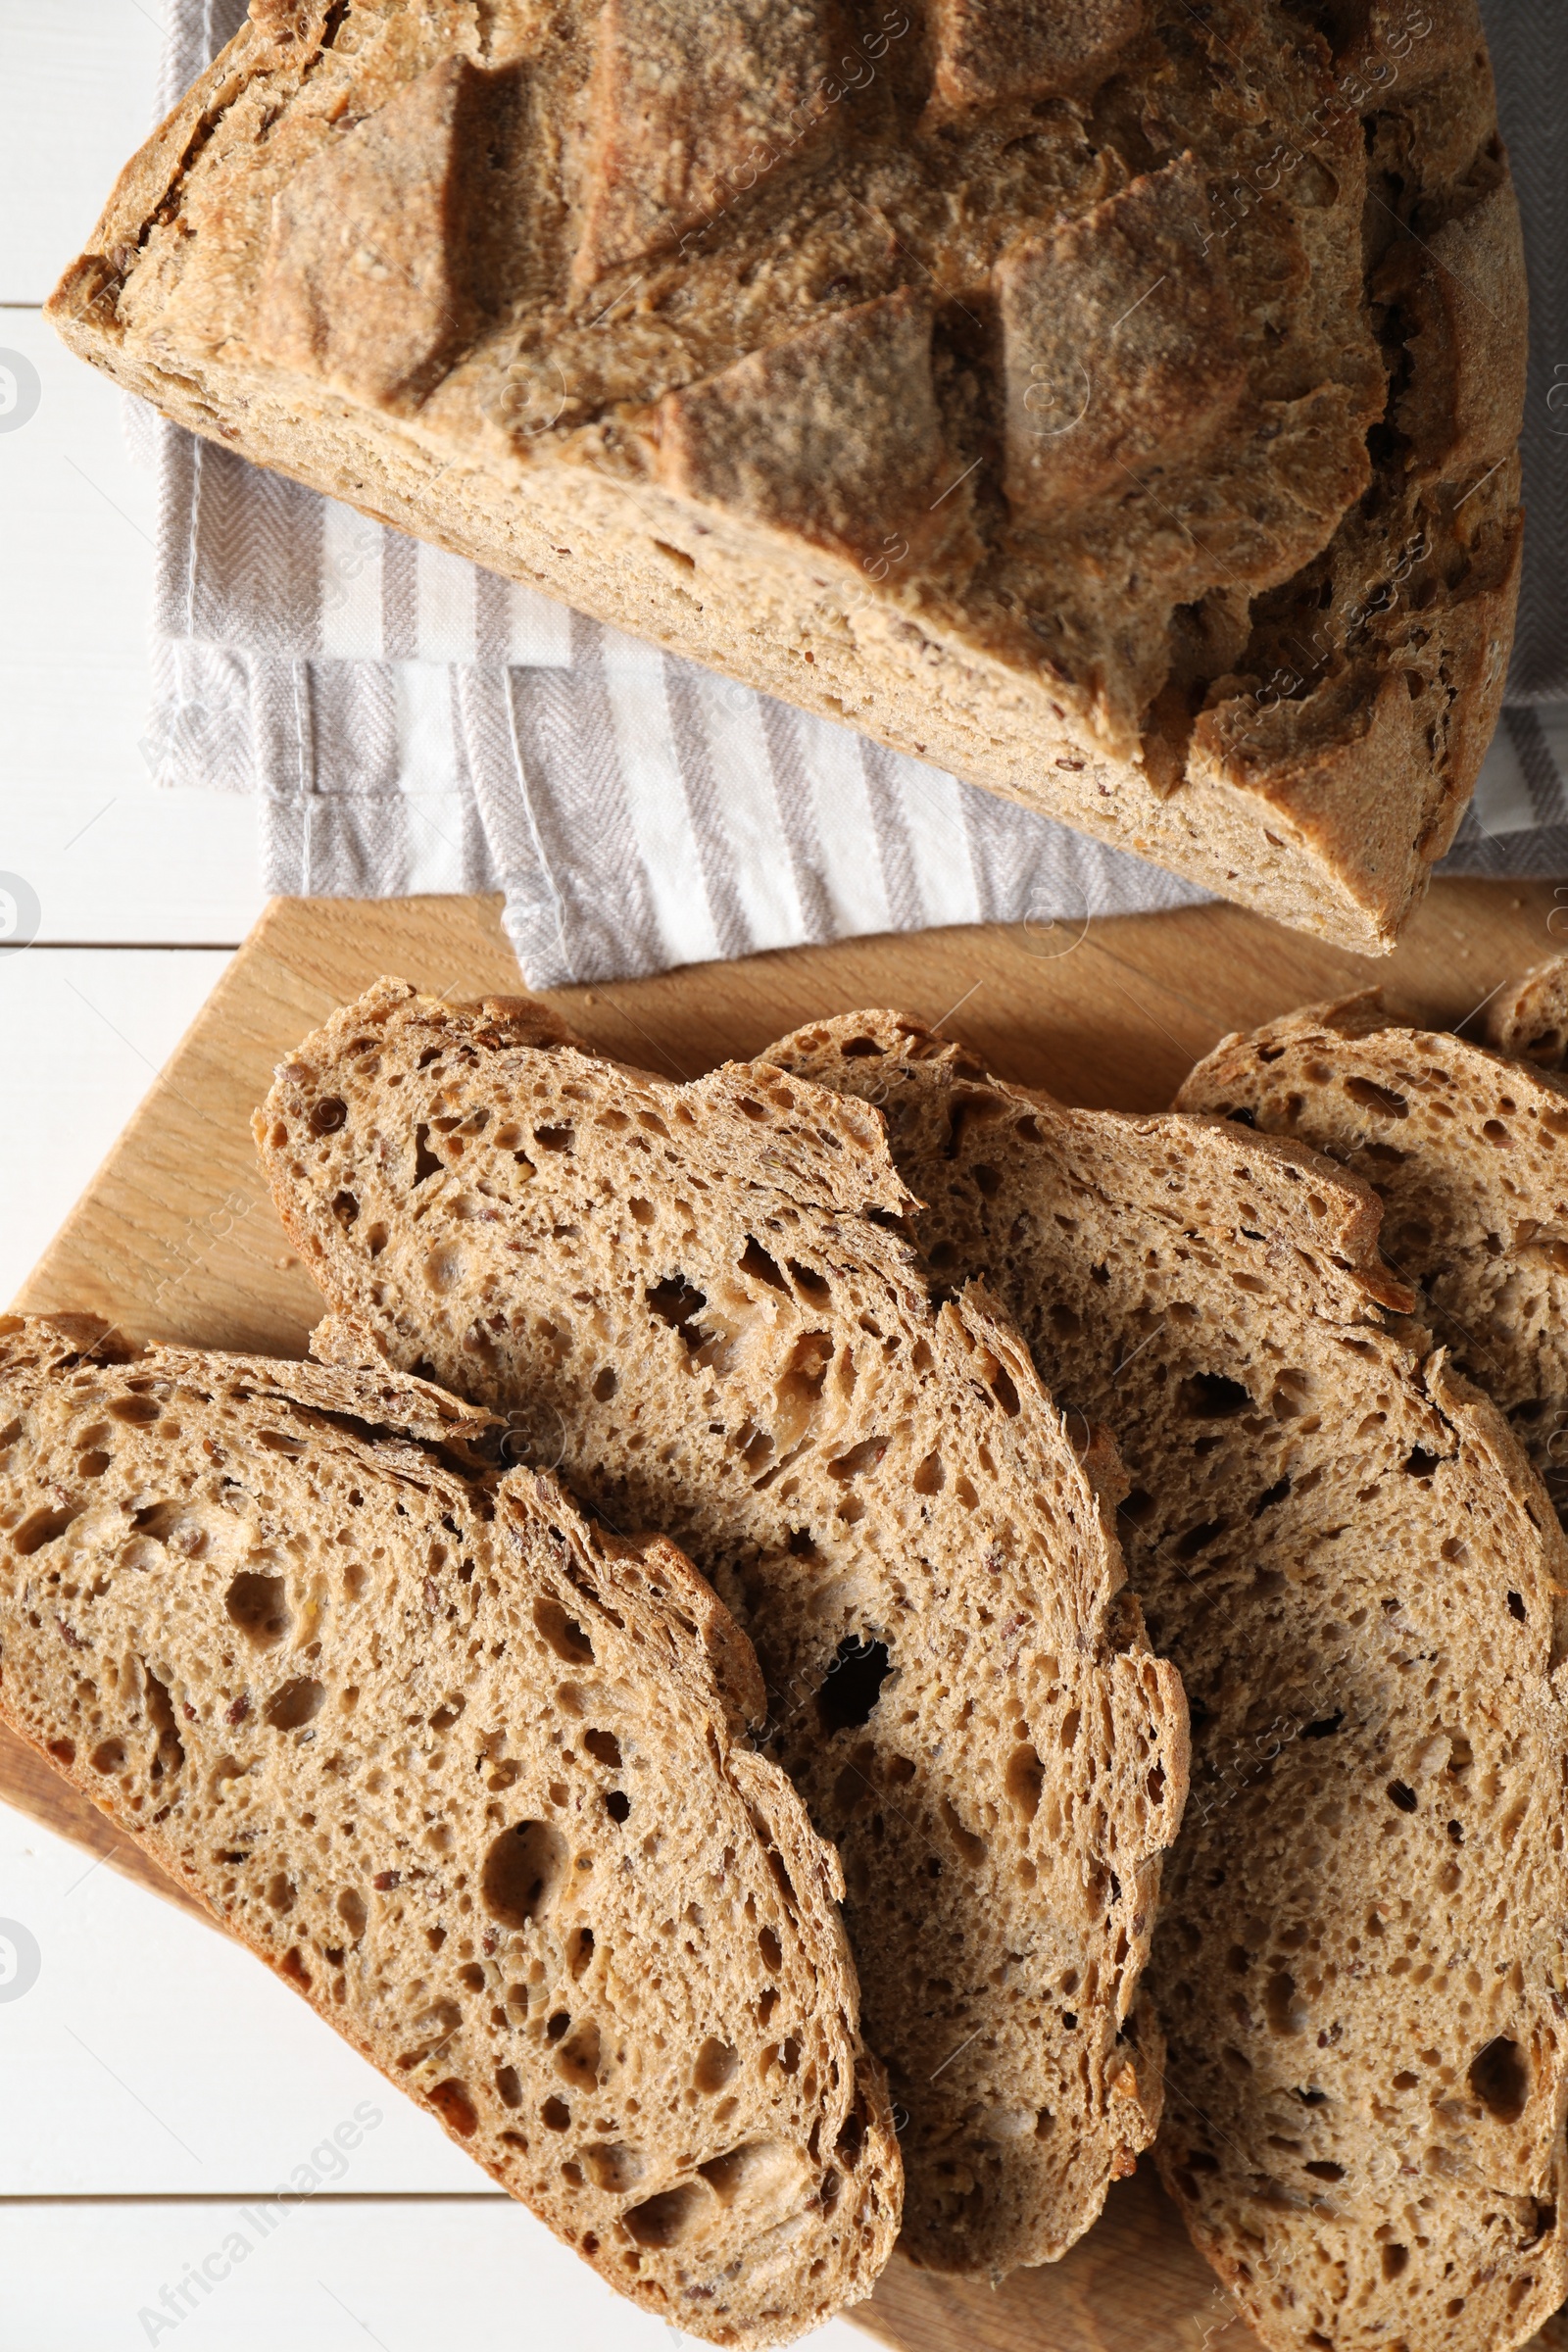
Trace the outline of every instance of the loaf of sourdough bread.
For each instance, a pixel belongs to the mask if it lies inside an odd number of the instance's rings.
[[[1293,1135],[1359,1173],[1383,1200],[1383,1254],[1421,1295],[1424,1310],[1458,1365],[1501,1406],[1564,1517],[1568,1519],[1568,1086],[1530,1060],[1510,1059],[1449,1034],[1424,1031],[1396,1019],[1373,989],[1227,1039],[1190,1074],[1178,1101],[1272,1133]],[[1522,982],[1496,1026],[1522,1043],[1555,1053],[1550,998],[1561,991],[1561,977],[1547,965]]]
[[[1476,0],[253,0],[251,20],[128,167],[48,310],[71,347],[199,433],[511,576],[1358,951],[1387,950],[1457,827],[1499,708],[1517,588],[1526,278]]]
[[[1568,2036],[1563,1948],[1568,1545],[1508,1425],[1402,1312],[1410,1300],[1377,1258],[1379,1202],[1368,1187],[1300,1145],[1206,1118],[1080,1112],[1001,1080],[913,1020],[876,1011],[809,1026],[771,1051],[781,1068],[879,1102],[900,1173],[923,1202],[914,1231],[943,1281],[982,1277],[1010,1307],[1060,1400],[1110,1426],[1134,1482],[1119,1522],[1153,1641],[1180,1666],[1193,1711],[1193,1779],[1186,1819],[1170,1859],[1148,1982],[1167,2037],[1167,2092],[1157,2161],[1198,2241],[1274,2352],[1502,2352],[1529,2339],[1568,2292]]]
[[[989,2273],[1056,2257],[1086,2229],[1157,2122],[1161,2049],[1137,1991],[1187,1780],[1187,1715],[1175,1671],[1151,1655],[1110,1525],[1118,1467],[1080,1422],[1077,1443],[1039,1386],[1023,1343],[975,1290],[938,1307],[902,1220],[911,1207],[873,1111],[765,1067],[730,1065],[685,1086],[520,1035],[505,1004],[456,1008],[385,980],[296,1049],[255,1121],[262,1161],[287,1230],[331,1305],[318,1350],[414,1368],[515,1419],[516,1443],[545,1455],[613,1526],[662,1529],[692,1553],[756,1642],[769,1690],[769,1745],[843,1854],[867,2039],[889,2065],[907,2176],[904,2248],[930,2266]]]
[[[584,1519],[552,1478],[473,1469],[490,1418],[408,1377],[161,1348],[108,1359],[99,1322],[7,1318],[0,1326],[0,1714],[105,1811],[618,2290],[683,2331],[726,2346],[783,2343],[869,2292],[897,2235],[902,2171],[883,2073],[859,2040],[856,1978],[837,1912],[842,1874],[781,1771],[749,1748],[744,1724],[761,1698],[755,1654],[708,1587],[665,1540],[625,1544]]]

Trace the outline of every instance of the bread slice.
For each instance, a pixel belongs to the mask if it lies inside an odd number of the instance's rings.
[[[516,579],[1356,951],[1387,951],[1457,827],[1499,710],[1518,587],[1527,280],[1476,0],[1250,1],[1208,13],[1180,0],[983,1],[684,0],[255,0],[250,21],[129,165],[48,311],[70,347],[198,433]]]
[[[584,1519],[551,1478],[471,1467],[490,1419],[410,1378],[159,1348],[106,1361],[101,1323],[0,1318],[0,1713],[272,1967],[620,2292],[692,2335],[728,2346],[783,2343],[870,2291],[899,2226],[901,2168],[883,2074],[859,2040],[856,1977],[838,1916],[841,1871],[779,1769],[749,1749],[743,1724],[760,1691],[755,1656],[722,1605],[667,1541],[625,1544]]]
[[[1568,1087],[1549,1073],[1448,1035],[1416,1029],[1387,1012],[1378,990],[1369,990],[1223,1041],[1187,1080],[1179,1101],[1270,1131],[1294,1135],[1360,1173],[1384,1201],[1383,1254],[1422,1296],[1425,1309],[1460,1366],[1501,1406],[1562,1514],[1568,1514]],[[1540,1003],[1538,976],[1519,993]],[[1526,1010],[1514,1033],[1535,1027],[1535,1016]]]
[[[1487,1009],[1485,1030],[1488,1042],[1498,1052],[1511,1057],[1527,1059],[1543,1070],[1558,1074],[1568,1068],[1568,956],[1557,956],[1532,967],[1519,980],[1494,996]]]
[[[1398,1310],[1408,1299],[1377,1260],[1378,1200],[1367,1187],[1302,1147],[1210,1119],[1080,1112],[990,1076],[959,1049],[891,1012],[814,1024],[771,1052],[784,1069],[880,1102],[900,1172],[924,1202],[914,1229],[945,1280],[983,1277],[1011,1307],[1055,1394],[1112,1429],[1136,1485],[1120,1517],[1152,1636],[1181,1669],[1193,1708],[1193,1784],[1148,1976],[1169,2047],[1158,2164],[1199,2243],[1277,2352],[1494,2352],[1527,2340],[1568,2290],[1563,1912],[1564,1599],[1568,1546],[1505,1421]]]
[[[1058,2256],[1088,2225],[1155,2126],[1159,2053],[1134,2007],[1160,1874],[1186,1790],[1186,1716],[1177,1675],[1150,1654],[1096,1479],[1117,1476],[1092,1447],[1082,1462],[1014,1333],[974,1291],[938,1308],[901,1220],[910,1206],[874,1113],[767,1068],[733,1064],[684,1086],[562,1048],[521,1045],[496,1008],[455,1008],[385,980],[298,1047],[255,1122],[262,1161],[288,1231],[331,1304],[318,1347],[345,1357],[376,1350],[506,1414],[614,1525],[660,1527],[689,1549],[756,1641],[769,1690],[769,1745],[843,1854],[867,2037],[889,2065],[907,2172],[905,2248],[936,2267],[992,2272]]]

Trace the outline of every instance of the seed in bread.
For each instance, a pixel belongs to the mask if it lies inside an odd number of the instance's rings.
[[[836,1909],[842,1874],[780,1771],[747,1746],[743,1721],[760,1695],[754,1654],[710,1591],[667,1541],[626,1544],[585,1521],[553,1480],[520,1467],[500,1478],[469,1467],[491,1419],[409,1378],[162,1348],[106,1361],[101,1323],[0,1320],[0,1713],[484,2166],[622,2293],[686,2332],[726,2346],[782,2343],[869,2292],[897,2234],[901,2172],[884,2077],[858,2038],[855,1975]]]
[[[1359,952],[1387,951],[1454,835],[1499,710],[1518,586],[1527,280],[1477,0],[255,0],[250,21],[128,167],[48,312],[72,348],[197,432],[538,589]]]
[[[1016,1336],[975,1292],[938,1307],[901,1221],[909,1206],[874,1112],[766,1068],[731,1065],[684,1086],[561,1047],[522,1045],[497,1007],[454,1008],[388,980],[335,1015],[283,1064],[255,1125],[263,1165],[290,1236],[331,1305],[318,1349],[416,1367],[539,1432],[538,1407],[552,1408],[550,1459],[613,1525],[662,1528],[692,1552],[758,1644],[772,1707],[771,1747],[843,1855],[867,2033],[905,2112],[906,2249],[932,2266],[991,2273],[1058,2256],[1088,2225],[1154,2129],[1160,2050],[1136,1994],[1187,1776],[1185,1711],[1177,1676],[1150,1653],[1095,1480],[1116,1487],[1116,1465],[1091,1445],[1082,1461]]]
[[[1411,1300],[1377,1258],[1377,1196],[1305,1146],[1207,1118],[1081,1112],[1001,1080],[915,1021],[876,1011],[808,1026],[772,1051],[781,1067],[881,1102],[898,1169],[923,1202],[914,1231],[944,1282],[982,1277],[1010,1307],[1055,1394],[1112,1430],[1135,1484],[1120,1518],[1152,1636],[1181,1669],[1193,1706],[1193,1793],[1173,1855],[1148,1981],[1167,2037],[1167,2095],[1156,2157],[1195,2235],[1272,2352],[1502,2352],[1531,2338],[1568,2292],[1567,2032],[1563,1955],[1568,1545],[1507,1423],[1401,1313]]]

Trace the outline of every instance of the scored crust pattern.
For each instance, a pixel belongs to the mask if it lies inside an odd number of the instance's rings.
[[[1453,832],[1497,711],[1517,583],[1524,284],[1517,221],[1474,1],[1097,0],[1088,8],[953,0],[340,0],[333,8],[258,4],[253,21],[134,164],[51,309],[69,341],[202,431],[555,593],[1359,948],[1387,947]]]

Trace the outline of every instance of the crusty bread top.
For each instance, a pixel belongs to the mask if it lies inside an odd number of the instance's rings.
[[[1225,1040],[1189,1075],[1180,1102],[1298,1138],[1360,1173],[1385,1202],[1382,1249],[1400,1277],[1419,1289],[1427,1312],[1457,1362],[1503,1409],[1562,1514],[1568,1517],[1568,1089],[1557,1075],[1452,1036],[1416,1029],[1388,1012],[1378,990],[1368,990]],[[1518,1016],[1502,1015],[1520,1033],[1535,1026],[1529,1005],[1561,985],[1550,966],[1520,984]]]
[[[1568,1545],[1507,1425],[1400,1311],[1411,1297],[1377,1260],[1377,1196],[1305,1145],[1202,1117],[1078,1112],[1004,1081],[912,1019],[874,1011],[809,1025],[770,1052],[783,1068],[878,1102],[902,1176],[922,1199],[915,1233],[946,1281],[982,1276],[1012,1309],[1056,1396],[1111,1428],[1135,1482],[1120,1521],[1152,1637],[1182,1670],[1193,1711],[1193,1784],[1147,1979],[1169,2043],[1159,2164],[1199,2241],[1276,2352],[1495,2351],[1528,2338],[1568,2291],[1563,2104],[1568,2088],[1562,1940]]]
[[[924,2262],[986,2273],[1055,2256],[1096,2217],[1110,2180],[1151,2136],[1158,2105],[1158,2041],[1134,2003],[1186,1780],[1185,1708],[1176,1675],[1150,1655],[1109,1523],[1120,1469],[1043,1396],[1022,1344],[976,1291],[938,1307],[901,1220],[912,1207],[874,1111],[761,1066],[731,1065],[683,1086],[581,1053],[506,1044],[485,1017],[386,981],[338,1013],[285,1061],[255,1126],[263,1163],[287,1229],[333,1309],[316,1345],[348,1357],[376,1349],[500,1410],[616,1526],[659,1526],[688,1547],[756,1641],[769,1688],[771,1746],[843,1854],[868,2039],[888,2064],[905,2124],[906,2241]]]
[[[1410,732],[1386,696],[1431,696],[1427,732],[1440,741],[1460,682],[1501,652],[1453,643],[1418,616],[1463,602],[1495,637],[1517,550],[1526,280],[1475,0],[1284,6],[1281,0],[1094,0],[1094,5],[928,0],[851,10],[836,0],[269,0],[127,171],[51,313],[89,357],[198,371],[235,413],[210,428],[243,436],[248,392],[266,381],[504,483],[562,466],[674,495],[705,527],[758,539],[803,569],[854,582],[868,632],[919,628],[1050,695],[1074,738],[1142,768],[1156,793],[1191,778],[1298,783],[1362,736]]]
[[[746,1644],[710,1591],[667,1541],[627,1544],[589,1525],[549,1476],[465,1474],[443,1444],[454,1427],[482,1432],[488,1418],[407,1377],[161,1348],[105,1363],[89,1327],[0,1319],[0,1709],[55,1763],[618,2289],[691,2335],[739,2346],[784,2342],[869,2291],[898,2230],[901,2168],[884,2078],[858,2039],[855,1976],[836,1911],[842,1873],[779,1770],[743,1745],[714,1673]]]
[[[1485,1023],[1486,1041],[1498,1052],[1512,1057],[1527,1059],[1540,1069],[1558,1074],[1568,1068],[1568,956],[1557,956],[1530,968],[1518,981],[1500,990],[1486,1009]]]

